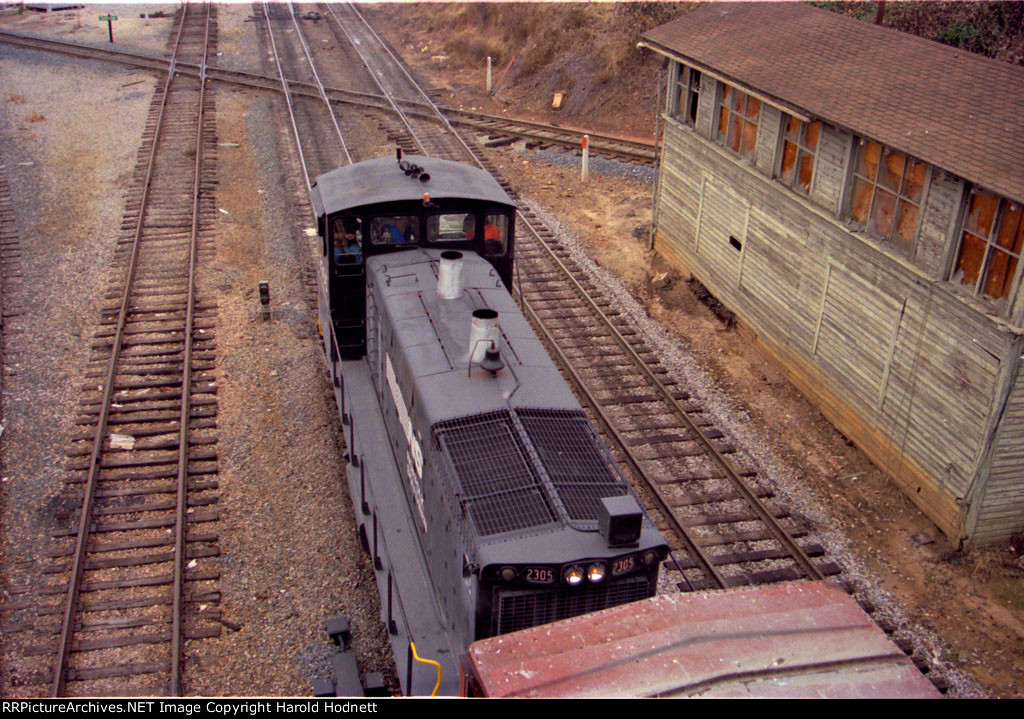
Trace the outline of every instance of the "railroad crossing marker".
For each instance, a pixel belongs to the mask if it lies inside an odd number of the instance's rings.
[[[108,25],[109,41],[113,44],[112,27],[112,22],[118,19],[118,17],[113,15],[103,15],[98,17],[98,21],[107,21]]]

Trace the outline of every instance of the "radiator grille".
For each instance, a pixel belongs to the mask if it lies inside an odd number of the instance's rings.
[[[461,498],[477,532],[481,536],[545,525],[555,521],[555,516],[543,492],[537,477],[516,437],[508,413],[493,413],[465,419],[439,423],[435,428],[435,436],[450,458],[461,493]]]
[[[493,634],[502,634],[591,612],[650,597],[647,575],[637,575],[606,584],[589,586],[583,589],[542,590],[494,588],[494,613],[492,621]]]
[[[519,409],[517,413],[521,420],[531,443],[536,449],[558,495],[571,521],[597,521],[600,498],[628,495],[626,482],[617,471],[613,470],[610,459],[594,433],[585,414],[579,411]]]

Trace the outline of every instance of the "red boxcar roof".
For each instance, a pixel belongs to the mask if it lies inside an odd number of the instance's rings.
[[[760,587],[663,596],[476,642],[469,649],[469,660],[476,678],[488,697],[648,697],[652,696],[873,698],[878,697],[936,698],[941,695],[845,592],[832,585],[819,582],[797,582]]]

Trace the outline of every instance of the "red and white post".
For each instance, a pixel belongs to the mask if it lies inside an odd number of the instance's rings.
[[[581,141],[582,147],[582,155],[581,178],[581,182],[587,182],[589,171],[589,136],[584,134]]]

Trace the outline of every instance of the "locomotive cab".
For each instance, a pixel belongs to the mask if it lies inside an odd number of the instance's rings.
[[[338,354],[341,360],[363,357],[366,351],[366,262],[369,257],[421,248],[475,252],[492,264],[506,287],[511,287],[514,250],[515,205],[492,176],[476,168],[458,163],[413,155],[402,159],[400,151],[397,159],[381,158],[346,166],[320,176],[312,189],[312,201],[316,212],[321,256],[319,270],[321,328],[330,323],[338,346],[325,348]]]

